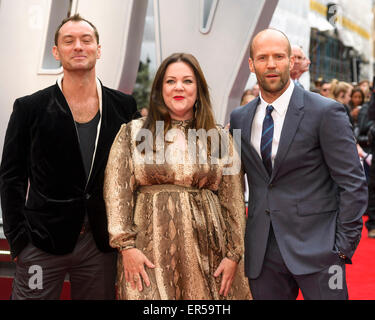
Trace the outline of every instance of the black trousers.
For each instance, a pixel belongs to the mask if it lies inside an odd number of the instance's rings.
[[[296,300],[300,288],[305,300],[348,300],[348,295],[345,271],[345,264],[338,256],[337,264],[329,267],[317,273],[305,275],[294,275],[290,272],[285,264],[276,241],[273,230],[271,225],[266,252],[261,273],[257,279],[249,279],[250,288],[254,299],[265,300]]]
[[[71,296],[72,300],[100,300],[115,299],[115,289],[117,252],[104,253],[98,250],[92,235],[91,231],[87,231],[80,235],[79,239],[73,252],[66,255],[51,255],[37,248],[30,243],[21,252],[16,263],[16,272],[13,284],[11,300],[58,300],[60,297],[65,277],[69,275],[71,287]]]

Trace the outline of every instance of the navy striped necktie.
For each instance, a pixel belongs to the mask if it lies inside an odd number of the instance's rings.
[[[264,119],[262,128],[261,147],[261,154],[264,166],[271,177],[272,169],[272,162],[271,158],[272,150],[272,144],[274,128],[274,123],[271,114],[274,109],[273,105],[268,105],[266,109],[266,115]]]

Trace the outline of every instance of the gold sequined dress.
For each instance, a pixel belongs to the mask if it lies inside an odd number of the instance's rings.
[[[216,279],[213,275],[224,256],[239,262],[236,275],[227,299],[247,299],[251,297],[247,280],[243,271],[243,241],[245,214],[241,174],[229,175],[222,175],[223,169],[228,164],[206,164],[182,163],[176,158],[181,156],[181,152],[170,152],[168,160],[163,163],[140,163],[136,140],[137,134],[143,125],[144,117],[122,126],[112,146],[105,174],[104,195],[107,210],[110,245],[115,248],[126,247],[135,247],[142,251],[155,266],[154,270],[145,267],[152,285],[140,292],[125,281],[121,255],[119,255],[117,285],[119,299],[182,299],[186,300],[223,299],[220,293],[221,275]],[[186,132],[191,125],[191,121],[172,121],[172,128]],[[186,140],[180,141],[177,134],[176,142],[186,146]],[[218,128],[219,132],[224,133],[223,129]]]

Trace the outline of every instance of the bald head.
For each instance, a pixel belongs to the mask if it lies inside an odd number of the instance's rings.
[[[253,37],[250,47],[250,58],[253,59],[259,46],[262,46],[263,43],[271,41],[275,41],[279,43],[284,43],[288,54],[288,57],[290,57],[292,52],[291,46],[289,40],[285,34],[281,31],[276,29],[270,28],[261,31]]]
[[[308,57],[307,58],[305,54],[301,47],[297,45],[292,45],[292,54],[294,57],[294,65],[292,70],[291,71],[291,78],[294,79],[299,79],[303,73],[309,70],[309,66],[311,62]]]
[[[290,81],[290,70],[293,68],[294,58],[291,54],[291,47],[288,39],[285,34],[278,30],[272,29],[267,29],[258,33],[253,39],[251,45],[251,51],[249,61],[249,67],[251,72],[256,74],[257,79],[263,99],[269,103],[271,103],[276,99],[288,88]]]
[[[297,45],[292,45],[291,50],[292,48],[292,54],[294,57],[294,65],[292,70],[291,71],[291,78],[293,79],[297,79],[301,76],[303,72],[302,69],[302,65],[305,57],[303,52],[301,48]]]
[[[297,55],[301,57],[302,60],[304,56],[304,54],[300,46],[296,45],[292,45],[291,47],[292,51],[292,53],[294,56],[298,56]]]

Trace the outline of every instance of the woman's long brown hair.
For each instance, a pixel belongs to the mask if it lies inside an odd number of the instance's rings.
[[[171,127],[171,118],[163,98],[163,83],[166,70],[169,65],[176,62],[183,62],[190,66],[192,69],[196,78],[197,92],[197,97],[192,128],[197,129],[204,129],[207,131],[216,127],[207,83],[199,64],[197,60],[193,55],[186,53],[174,53],[165,59],[158,68],[153,83],[150,96],[149,109],[149,113],[142,128],[149,129],[155,137],[156,127],[156,121],[164,121],[164,132],[166,133]]]

